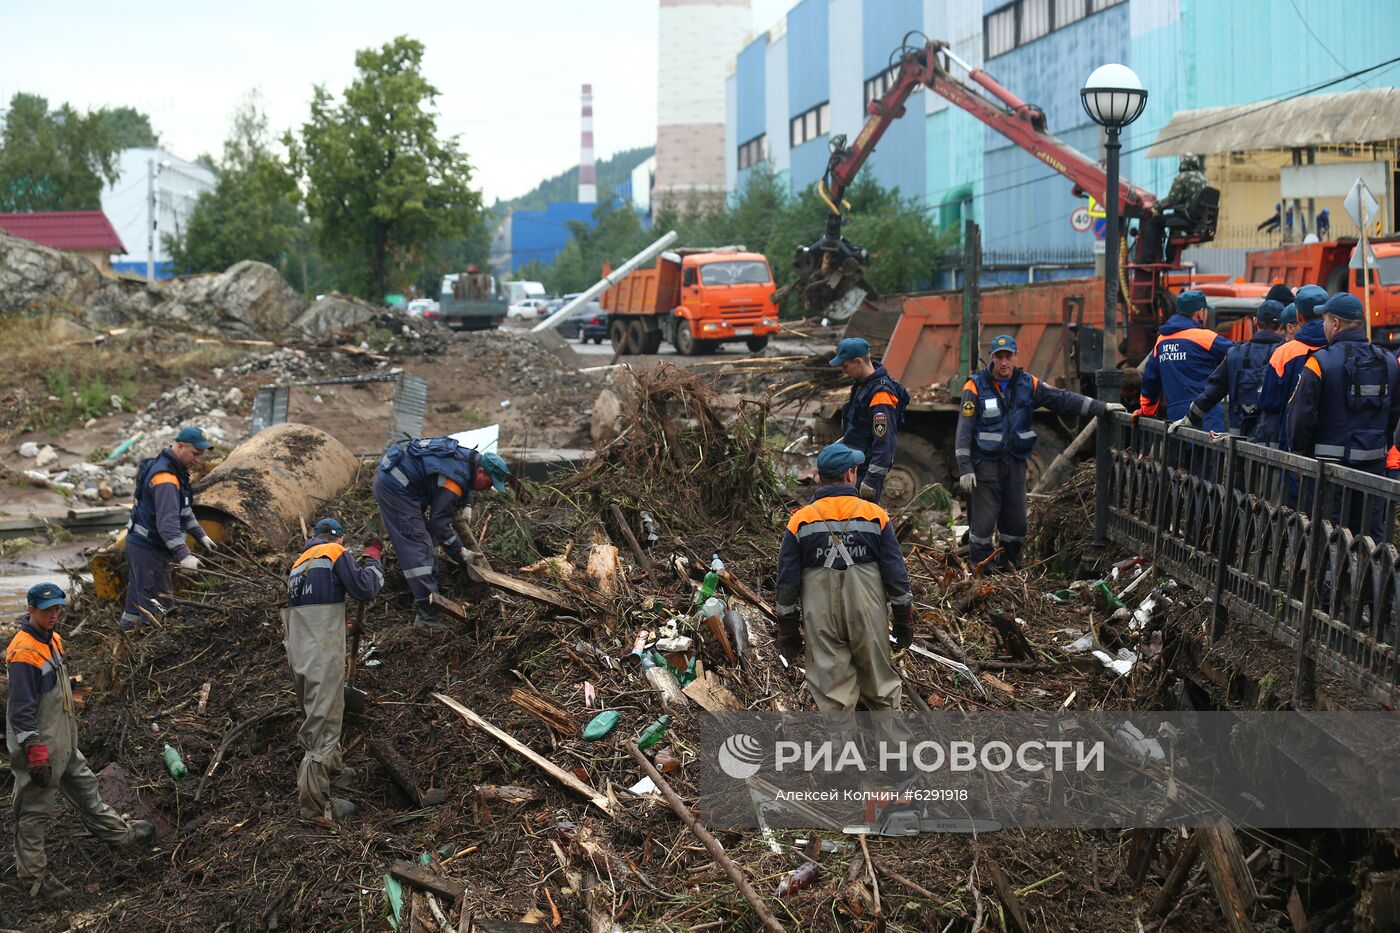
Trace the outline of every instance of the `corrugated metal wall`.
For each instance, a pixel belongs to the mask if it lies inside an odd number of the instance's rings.
[[[909,100],[906,118],[896,121],[888,130],[867,168],[885,188],[898,188],[902,196],[923,202],[925,195],[925,129],[917,118],[923,107],[921,98],[925,92],[919,92]],[[859,84],[863,101],[865,81],[887,70],[892,53],[910,31],[924,31],[922,0],[863,0],[862,71]]]

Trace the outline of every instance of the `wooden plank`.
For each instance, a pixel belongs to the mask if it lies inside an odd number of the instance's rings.
[[[403,883],[432,894],[451,903],[455,902],[462,893],[462,886],[406,861],[398,860],[391,864],[389,874]]]
[[[543,694],[526,691],[520,688],[512,688],[509,698],[512,703],[533,717],[560,732],[571,736],[577,732],[577,725],[574,721],[571,712]]]
[[[615,815],[612,805],[608,799],[572,773],[561,768],[484,719],[472,710],[445,694],[433,693],[433,697],[451,709],[472,725],[491,736],[530,761],[547,774],[582,797],[610,817]]]
[[[472,566],[468,572],[475,581],[484,583],[495,589],[531,600],[564,612],[576,612],[578,607],[555,591],[524,580],[479,566]]]
[[[1248,914],[1253,899],[1247,897],[1246,891],[1253,891],[1253,883],[1241,858],[1238,866],[1230,853],[1230,840],[1234,841],[1234,848],[1238,849],[1238,842],[1232,830],[1228,828],[1201,828],[1198,833],[1206,867],[1228,930],[1232,933],[1253,933],[1254,926]]]
[[[1200,852],[1199,837],[1193,834],[1184,844],[1169,874],[1152,903],[1150,909],[1151,913],[1157,916],[1164,916],[1177,901],[1178,895],[1199,858]]]
[[[990,876],[999,899],[1005,908],[1007,918],[1020,933],[1031,933],[1031,927],[1027,919],[1008,879],[996,861],[989,859],[987,863]]]
[[[744,708],[741,702],[720,681],[715,675],[707,672],[702,676],[694,680],[681,690],[684,694],[702,708],[710,712],[738,711]]]
[[[458,621],[463,622],[470,621],[464,610],[463,606],[437,592],[433,592],[428,595],[430,604],[439,608]]]

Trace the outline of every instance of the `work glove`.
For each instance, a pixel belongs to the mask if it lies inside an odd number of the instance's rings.
[[[781,613],[777,616],[778,628],[778,636],[777,641],[780,654],[791,665],[802,658],[804,648],[804,643],[801,625],[801,617],[798,611],[785,614]]]
[[[959,484],[962,490],[967,493],[971,493],[975,488],[977,484],[976,476],[974,472],[963,473],[959,478]]]
[[[897,650],[904,650],[912,643],[914,615],[912,603],[892,605],[893,626],[892,626]]]
[[[1115,402],[1110,402],[1105,404],[1105,413],[1126,412],[1126,408],[1123,404]]]
[[[1170,423],[1167,428],[1167,433],[1170,434],[1183,427],[1194,427],[1188,415]]]
[[[33,743],[27,747],[28,772],[32,781],[40,787],[49,787],[52,777],[52,770],[49,758],[48,749],[46,744]]]
[[[472,505],[467,505],[460,510],[459,515],[466,523],[470,524],[473,519],[474,511]]]
[[[878,494],[874,487],[867,483],[862,482],[859,487],[858,492],[861,498],[864,500],[873,502],[877,500]]]
[[[474,561],[481,556],[478,552],[473,551],[463,546],[455,555],[460,562],[465,566],[471,566]]]
[[[382,559],[383,543],[379,538],[371,538],[364,543],[363,552],[364,556],[377,561]]]
[[[216,550],[217,548],[216,542],[210,537],[207,535],[201,536],[201,544],[205,550],[212,552]]]
[[[197,557],[192,554],[189,554],[178,562],[178,566],[182,569],[188,571],[194,571],[200,568],[200,562]]]

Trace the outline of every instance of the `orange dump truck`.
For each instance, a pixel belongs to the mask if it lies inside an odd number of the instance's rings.
[[[955,479],[954,439],[961,398],[960,374],[969,369],[961,359],[965,298],[960,290],[896,295],[864,302],[847,326],[846,335],[866,338],[889,372],[909,389],[912,398],[898,440],[896,459],[885,485],[884,503],[895,508],[904,504],[923,486],[937,481],[949,486]],[[978,344],[974,367],[985,365],[985,347],[994,336],[1007,333],[1016,339],[1021,367],[1059,387],[1093,395],[1093,374],[1098,365],[1104,323],[1103,280],[1079,278],[1022,285],[983,287],[978,294]],[[1172,292],[1191,286],[1206,293],[1211,310],[1210,325],[1235,341],[1249,339],[1251,316],[1269,286],[1231,280],[1227,275],[1180,275],[1167,277]],[[1031,484],[1079,431],[1079,423],[1042,410],[1035,415],[1035,427],[1040,437],[1028,467]],[[833,393],[821,413],[820,432],[826,440],[841,436],[844,392]],[[1136,399],[1136,381],[1125,389]]]
[[[1246,270],[1250,280],[1258,282],[1280,281],[1295,289],[1304,284],[1319,284],[1330,293],[1346,290],[1364,302],[1369,298],[1370,324],[1374,341],[1392,347],[1400,346],[1400,236],[1370,239],[1375,262],[1369,264],[1369,290],[1363,283],[1363,269],[1349,269],[1358,241],[1352,238],[1282,247],[1249,253],[1246,258]]]
[[[607,316],[608,334],[614,348],[621,351],[626,343],[630,353],[657,353],[663,341],[671,343],[680,354],[691,355],[712,352],[725,342],[743,341],[751,352],[762,350],[778,329],[778,310],[773,300],[775,285],[766,257],[737,246],[711,249],[681,249],[662,253],[654,268],[636,270],[601,296],[600,303]],[[603,275],[609,274],[611,266],[604,266]]]

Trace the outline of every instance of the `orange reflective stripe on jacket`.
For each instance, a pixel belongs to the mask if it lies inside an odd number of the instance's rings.
[[[1322,370],[1320,365],[1317,361],[1315,357],[1309,356],[1304,365],[1306,368],[1320,378],[1322,375]]]
[[[1309,345],[1295,339],[1287,341],[1276,349],[1270,357],[1269,364],[1277,376],[1282,377],[1287,364],[1296,357],[1312,352],[1313,348]]]
[[[965,392],[971,391],[975,396],[980,394],[974,380],[970,379],[965,384],[963,390]]]
[[[1167,335],[1167,339],[1189,339],[1206,350],[1210,350],[1219,336],[1216,332],[1205,328],[1192,328]]]
[[[877,504],[852,496],[827,496],[817,499],[793,513],[788,524],[788,530],[796,535],[801,525],[821,521],[843,521],[851,519],[861,519],[877,522],[883,530],[889,519],[888,513]]]
[[[898,399],[890,392],[881,390],[873,395],[868,407],[875,407],[881,405],[887,405],[893,407],[898,407]]]
[[[47,644],[35,638],[27,631],[20,629],[9,644],[7,651],[7,663],[26,663],[42,670],[48,665],[52,667],[54,649],[61,657],[63,653],[61,637],[56,631],[52,635],[51,644]]]
[[[304,551],[293,564],[293,568],[299,566],[305,562],[320,557],[328,558],[333,564],[346,549],[342,545],[332,542],[328,542],[312,546]]]
[[[173,484],[179,487],[179,480],[173,473],[167,472],[157,472],[150,478],[149,485],[153,487],[158,485],[169,484]]]
[[[464,494],[461,486],[453,480],[445,477],[442,478],[442,486],[450,491],[455,495],[460,497]]]

